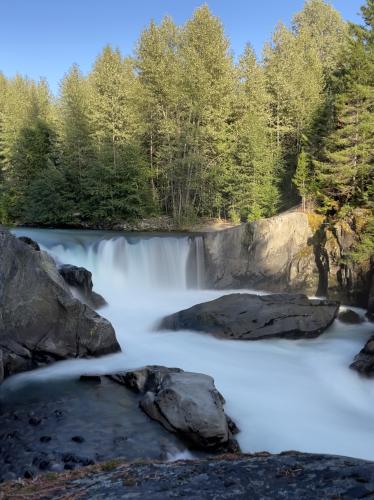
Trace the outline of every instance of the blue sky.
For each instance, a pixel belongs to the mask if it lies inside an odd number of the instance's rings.
[[[105,44],[109,43],[118,48],[125,54],[131,54],[139,34],[152,18],[158,21],[165,15],[171,15],[178,24],[183,22],[193,13],[194,9],[203,3],[207,3],[215,15],[219,16],[223,22],[235,55],[241,54],[245,43],[250,42],[258,53],[279,20],[289,23],[293,14],[302,8],[303,0],[210,0],[206,1],[202,0],[0,0],[0,70],[7,76],[12,76],[18,72],[33,78],[46,77],[53,91],[57,91],[59,81],[72,63],[77,63],[85,73],[89,70],[95,58]],[[359,22],[358,11],[364,0],[331,0],[332,5],[340,11],[345,19]]]

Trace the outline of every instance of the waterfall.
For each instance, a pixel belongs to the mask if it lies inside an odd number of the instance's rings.
[[[97,238],[97,232],[53,230],[47,231],[26,229],[16,231],[17,235],[26,234],[38,240],[42,247],[52,255],[57,262],[67,263],[88,268],[94,275],[95,287],[105,285],[124,290],[147,289],[174,289],[201,288],[204,281],[204,261],[203,240],[201,236],[136,235],[132,234],[118,235],[119,234],[102,233],[101,238]]]
[[[105,297],[109,305],[98,311],[112,322],[123,353],[97,359],[78,359],[53,364],[44,369],[18,375],[8,382],[15,384],[25,379],[47,381],[53,377],[77,376],[83,373],[107,373],[154,364],[180,368],[213,376],[217,387],[226,399],[226,410],[241,430],[238,439],[244,453],[265,450],[273,452],[294,449],[316,453],[328,453],[374,459],[372,440],[374,425],[374,386],[371,381],[360,378],[348,365],[372,334],[372,326],[368,321],[357,325],[346,325],[337,320],[320,338],[309,340],[270,340],[254,342],[221,340],[208,335],[185,331],[174,332],[156,331],[155,327],[164,316],[219,297],[230,291],[204,289],[204,242],[202,236],[143,234],[90,231],[15,229],[15,233],[33,238],[59,261],[85,267],[93,273],[94,289]]]

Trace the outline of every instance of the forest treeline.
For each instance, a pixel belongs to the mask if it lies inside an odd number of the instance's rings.
[[[314,201],[321,211],[343,216],[359,206],[373,214],[374,98],[374,0],[367,0],[362,9],[362,25],[347,24],[332,6],[323,0],[307,0],[302,11],[295,15],[290,28],[279,23],[259,60],[249,45],[238,61],[234,60],[221,21],[205,6],[200,7],[184,25],[178,26],[168,16],[158,25],[153,22],[141,33],[133,57],[123,57],[119,51],[107,46],[98,57],[88,75],[83,75],[76,65],[72,66],[61,82],[58,97],[52,96],[46,80],[34,81],[19,75],[9,80],[0,73],[0,161],[1,167],[0,216],[1,222],[57,225],[83,223],[96,225],[134,219],[148,215],[167,214],[181,222],[203,216],[248,220],[271,215],[298,202],[300,198]],[[368,216],[365,226],[370,239],[373,234],[373,221]]]

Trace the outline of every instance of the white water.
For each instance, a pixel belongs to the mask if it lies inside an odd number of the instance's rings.
[[[252,452],[264,450],[278,452],[291,449],[303,451],[346,455],[374,460],[374,450],[372,438],[374,431],[374,380],[365,380],[347,367],[374,329],[368,322],[357,326],[347,326],[336,320],[332,327],[318,339],[306,341],[271,340],[254,342],[219,340],[208,335],[189,332],[154,332],[154,325],[165,315],[200,302],[220,296],[222,292],[187,288],[187,282],[200,283],[203,263],[201,256],[201,241],[193,241],[187,237],[114,236],[108,233],[28,230],[22,232],[37,240],[62,262],[85,266],[92,271],[95,289],[107,299],[110,305],[101,311],[114,325],[123,353],[100,359],[65,361],[46,368],[9,379],[9,383],[35,378],[45,378],[86,373],[102,373],[153,364],[179,367],[212,375],[218,388],[226,398],[226,411],[235,421],[241,430],[238,439],[243,451]],[[188,258],[190,250],[200,256],[193,265]]]

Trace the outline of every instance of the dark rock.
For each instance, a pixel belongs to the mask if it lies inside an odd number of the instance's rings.
[[[179,369],[159,366],[148,366],[142,369],[126,372],[110,376],[114,380],[137,392],[145,395],[140,401],[140,406],[149,417],[160,422],[166,429],[179,435],[196,447],[207,449],[235,450],[239,448],[236,442],[232,437],[232,431],[235,427],[231,419],[226,416],[223,409],[224,399],[214,386],[214,380],[209,376],[203,374],[187,372]]]
[[[74,442],[78,443],[82,443],[86,440],[81,436],[74,436],[70,439]]]
[[[99,375],[82,375],[81,374],[80,379],[82,382],[87,382],[97,384],[101,384],[101,376]]]
[[[373,264],[371,271],[371,284],[369,292],[368,305],[368,316],[369,320],[374,320],[374,266]]]
[[[85,474],[68,473],[46,481],[42,477],[32,481],[32,490],[30,483],[17,481],[1,485],[0,490],[6,498],[17,497],[33,500],[44,498],[78,497],[83,500],[94,498],[103,498],[110,500],[137,498],[144,500],[163,500],[181,498],[192,500],[236,499],[271,500],[282,498],[290,500],[341,499],[371,498],[374,488],[374,462],[324,455],[288,452],[280,455],[225,455],[215,459],[181,461],[161,464],[149,462],[143,463],[110,463],[88,468]],[[356,478],[366,477],[364,485]]]
[[[52,438],[49,436],[41,436],[40,438],[40,442],[45,443],[50,442]]]
[[[25,470],[24,473],[24,478],[27,479],[32,479],[34,476],[34,474],[32,470]]]
[[[101,295],[93,291],[92,274],[91,272],[84,268],[66,264],[59,267],[59,272],[68,285],[77,290],[80,298],[92,308],[97,309],[108,304]]]
[[[37,426],[41,423],[42,419],[38,417],[37,417],[34,416],[29,419],[29,424],[33,426]]]
[[[241,294],[237,293],[223,296],[215,300],[200,304],[166,317],[161,321],[159,329],[178,330],[184,329],[206,332],[224,338],[246,340],[258,340],[268,338],[308,339],[317,337],[331,325],[337,314],[340,304],[331,301],[315,299],[309,299],[303,295],[280,294],[266,295]]]
[[[350,367],[351,368],[359,372],[360,374],[368,376],[374,376],[374,335],[368,341],[364,347],[355,357]]]
[[[348,310],[341,311],[338,316],[338,319],[343,322],[349,324],[359,324],[363,322],[364,322],[364,320],[359,314],[354,311],[350,309],[346,309]]]
[[[36,251],[40,251],[40,248],[38,243],[32,239],[26,236],[22,236],[18,238],[18,239],[28,245],[34,250]]]
[[[36,252],[28,245],[13,236],[8,231],[0,230],[0,349],[2,353],[2,364],[5,377],[14,373],[30,369],[45,363],[67,358],[99,356],[120,350],[112,325],[86,305],[74,298],[68,287],[58,272],[54,262],[45,252]]]

